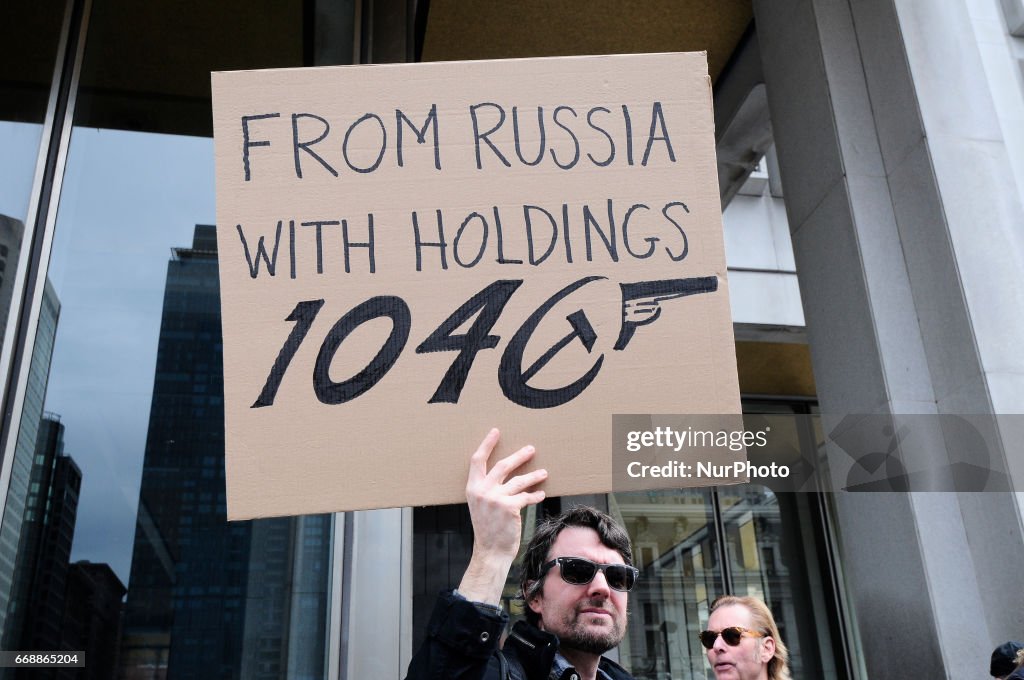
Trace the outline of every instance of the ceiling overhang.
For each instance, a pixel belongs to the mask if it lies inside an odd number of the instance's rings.
[[[711,78],[717,79],[753,18],[751,0],[651,0],[637,1],[607,0],[519,0],[515,2],[485,2],[469,3],[464,0],[430,0],[422,54],[423,61],[435,61],[653,52],[707,51]]]

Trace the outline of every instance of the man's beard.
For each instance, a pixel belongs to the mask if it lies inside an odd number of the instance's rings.
[[[581,618],[591,614],[584,614],[578,611],[574,611],[562,621],[564,633],[559,635],[560,645],[566,647],[590,654],[601,655],[618,645],[624,637],[625,628],[623,619],[613,615],[611,621],[611,627],[596,630],[584,624]],[[603,606],[603,602],[580,603],[577,609]]]

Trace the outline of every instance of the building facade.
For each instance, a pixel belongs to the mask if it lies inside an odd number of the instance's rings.
[[[453,0],[304,0],[198,3],[68,0],[50,3],[7,2],[0,11],[0,144],[0,310],[3,419],[0,434],[0,631],[5,647],[31,639],[23,575],[39,568],[50,589],[30,593],[61,626],[62,642],[90,650],[89,678],[401,678],[437,591],[457,584],[472,545],[465,506],[387,510],[227,524],[224,514],[223,388],[214,227],[214,202],[209,73],[219,70],[705,49],[714,86],[717,154],[740,387],[747,419],[770,419],[783,442],[800,456],[839,468],[845,454],[830,438],[853,415],[929,417],[924,445],[894,435],[885,463],[968,465],[1010,482],[1001,490],[792,493],[759,485],[551,499],[529,512],[525,526],[576,501],[601,506],[626,524],[644,577],[631,602],[629,635],[616,654],[638,679],[712,677],[696,638],[714,598],[725,593],[756,594],[770,603],[792,652],[796,678],[984,677],[992,647],[1024,636],[1022,493],[1024,474],[1024,286],[1024,3],[1020,0],[688,0],[681,2],[458,3]],[[60,413],[60,436],[75,460],[50,477],[74,488],[73,542],[59,569],[35,548],[40,433],[56,432],[44,412]],[[986,445],[975,449],[947,419],[969,417],[985,423]],[[506,606],[518,612],[511,581]]]

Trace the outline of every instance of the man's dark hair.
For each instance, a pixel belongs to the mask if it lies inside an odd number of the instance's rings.
[[[596,532],[602,544],[620,553],[626,565],[632,565],[632,554],[629,537],[624,528],[608,515],[590,506],[575,506],[559,515],[545,519],[537,528],[524,553],[521,582],[521,593],[525,603],[524,614],[529,623],[536,625],[540,617],[528,607],[529,600],[539,592],[542,586],[540,575],[541,569],[547,560],[551,547],[562,530],[571,527],[589,528]]]

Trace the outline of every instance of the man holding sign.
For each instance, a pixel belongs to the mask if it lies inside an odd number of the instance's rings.
[[[503,587],[519,548],[522,528],[520,510],[544,499],[544,491],[529,491],[548,477],[544,468],[516,476],[516,471],[534,457],[535,449],[529,445],[487,468],[488,461],[500,435],[494,428],[472,455],[466,493],[474,531],[474,546],[471,559],[457,591],[442,594],[431,618],[424,643],[411,662],[407,679],[436,678],[475,680],[545,680],[551,676],[566,680],[631,680],[626,670],[600,655],[618,645],[625,635],[628,592],[635,584],[639,572],[633,565],[627,532],[606,514],[589,507],[577,507],[542,523],[525,551],[521,585],[528,621],[515,624],[502,650],[497,647],[508,617],[499,607]]]

